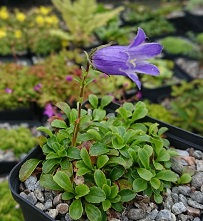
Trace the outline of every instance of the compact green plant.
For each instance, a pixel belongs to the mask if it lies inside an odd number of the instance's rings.
[[[93,34],[94,30],[107,24],[108,21],[118,16],[123,9],[123,7],[119,7],[115,9],[98,12],[97,10],[98,6],[95,0],[89,0],[88,2],[84,0],[79,0],[72,2],[69,0],[52,0],[52,2],[58,11],[59,11],[64,22],[64,27],[60,29],[56,29],[51,32],[53,35],[61,37],[61,39],[65,40],[70,43],[74,46],[89,46],[92,42],[96,40]]]
[[[9,130],[5,128],[0,128],[0,149],[5,150],[12,149],[16,156],[17,157],[24,153],[28,153],[32,148],[36,146],[37,142],[36,137],[33,136],[29,128],[24,127],[22,126],[18,126],[20,127],[9,129]]]
[[[17,207],[17,205],[15,201],[14,201],[12,197],[8,186],[8,182],[6,181],[2,181],[4,182],[0,182],[0,187],[1,191],[0,192],[0,199],[1,197],[0,204],[0,220],[5,221],[18,221],[23,220],[23,216],[21,211],[19,207]]]
[[[139,27],[137,36],[129,46],[115,46],[105,45],[93,50],[87,58],[87,63],[86,68],[82,67],[82,77],[76,79],[80,86],[79,96],[77,108],[72,108],[66,103],[62,102],[55,104],[62,112],[61,116],[55,116],[50,119],[51,129],[43,126],[37,129],[43,132],[48,136],[41,136],[37,139],[44,155],[43,159],[29,159],[22,165],[19,174],[20,181],[24,182],[36,169],[40,167],[40,185],[48,189],[58,191],[62,193],[62,199],[70,201],[69,210],[69,214],[72,219],[76,220],[80,219],[83,215],[91,221],[95,221],[107,220],[108,215],[114,210],[120,212],[124,210],[124,204],[129,203],[134,199],[137,193],[145,194],[157,203],[162,203],[164,191],[173,184],[184,183],[190,182],[191,178],[189,174],[180,176],[171,170],[171,156],[177,155],[176,149],[171,148],[169,141],[165,139],[164,134],[167,128],[159,128],[157,123],[146,122],[144,119],[148,112],[144,103],[140,101],[136,104],[126,102],[113,113],[108,113],[105,109],[112,101],[112,97],[107,95],[99,98],[95,95],[91,94],[88,99],[89,107],[84,107],[84,95],[85,87],[94,80],[90,74],[93,67],[98,70],[105,70],[107,64],[106,74],[111,75],[115,73],[124,76],[129,76],[135,81],[140,89],[140,82],[135,73],[128,74],[131,70],[133,62],[138,59],[141,64],[146,64],[145,57],[153,57],[160,53],[162,49],[161,45],[157,43],[144,44],[146,37],[144,31]],[[147,68],[152,67],[150,74],[155,74],[157,70],[155,65],[147,63]],[[151,47],[156,47],[149,56],[149,52]],[[144,71],[146,67],[142,65],[139,70]],[[127,53],[130,53],[128,58]]]
[[[199,58],[201,55],[200,49],[199,49],[198,45],[195,44],[190,41],[190,40],[182,38],[183,37],[168,36],[170,37],[166,37],[158,41],[164,46],[164,49],[167,53],[176,55],[180,55],[187,56],[193,58]]]

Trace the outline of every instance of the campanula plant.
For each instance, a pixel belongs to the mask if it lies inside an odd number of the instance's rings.
[[[113,99],[107,95],[99,98],[93,94],[89,96],[89,107],[85,108],[83,104],[83,97],[85,86],[90,83],[93,79],[87,76],[92,67],[109,75],[121,75],[131,78],[140,89],[141,85],[136,73],[159,75],[158,68],[146,60],[157,55],[162,51],[162,46],[157,43],[145,43],[146,36],[143,30],[139,27],[137,36],[129,46],[116,46],[106,45],[93,50],[89,57],[87,54],[87,64],[86,68],[82,68],[82,79],[76,79],[80,85],[80,93],[77,108],[71,108],[68,104],[61,102],[55,105],[64,113],[59,117],[53,117],[49,120],[51,123],[51,129],[44,127],[38,127],[40,131],[44,132],[48,135],[39,137],[38,141],[44,155],[44,159],[29,159],[22,165],[19,175],[20,181],[24,182],[29,176],[38,174],[40,178],[40,185],[46,189],[58,191],[61,195],[63,200],[69,203],[68,214],[74,220],[79,220],[83,218],[93,221],[104,221],[113,217],[115,211],[122,212],[127,204],[136,199],[137,193],[143,193],[157,203],[161,203],[163,192],[175,182],[183,183],[189,181],[190,177],[186,176],[179,178],[177,174],[172,171],[170,159],[171,155],[176,155],[176,152],[170,148],[169,142],[164,138],[163,134],[167,129],[158,127],[159,124],[139,121],[147,115],[147,110],[144,102],[139,102],[135,105],[131,103],[125,103],[117,109],[115,113],[108,114],[105,108]]]

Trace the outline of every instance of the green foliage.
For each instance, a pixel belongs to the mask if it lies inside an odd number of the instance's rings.
[[[189,0],[187,1],[186,2],[186,9],[189,10],[194,10],[198,8],[203,6],[203,4],[201,0]]]
[[[90,221],[97,220],[106,220],[105,214],[111,208],[117,211],[121,212],[123,208],[123,203],[129,202],[134,199],[137,193],[143,193],[154,199],[158,203],[162,203],[162,195],[166,188],[177,182],[179,176],[170,169],[170,158],[174,153],[170,148],[169,143],[162,135],[168,128],[159,128],[157,123],[150,123],[143,120],[148,111],[144,103],[140,102],[134,105],[126,102],[116,110],[116,115],[107,115],[105,108],[112,100],[107,96],[100,99],[93,94],[89,98],[90,105],[94,108],[91,111],[82,109],[81,113],[79,130],[75,146],[72,146],[72,138],[74,131],[74,125],[77,118],[77,109],[71,108],[66,104],[60,103],[56,106],[62,110],[67,121],[55,119],[51,122],[52,129],[40,127],[39,130],[45,132],[48,136],[40,139],[40,145],[46,158],[42,162],[42,172],[40,180],[40,184],[47,189],[57,190],[62,192],[62,199],[66,200],[70,200],[70,206],[69,213],[72,219],[80,219],[84,211]],[[25,177],[29,176],[34,167],[33,162],[38,164],[39,161],[27,162],[21,167],[32,168],[28,170],[20,169],[20,178],[22,182]],[[189,180],[181,178],[184,181]]]
[[[1,188],[0,195],[0,199],[1,197],[0,204],[0,220],[5,221],[19,221],[23,220],[23,218],[21,210],[15,205],[17,205],[12,196],[9,189],[7,181],[3,181],[5,182],[0,182],[0,190]]]
[[[162,17],[156,17],[158,18],[154,18],[148,21],[146,21],[139,23],[139,26],[143,28],[148,36],[154,37],[161,36],[166,34],[170,34],[175,32],[175,27],[166,19]]]
[[[36,139],[31,133],[30,129],[29,128],[21,127],[17,127],[19,128],[14,128],[9,130],[2,128],[0,130],[0,149],[5,150],[12,149],[14,152],[16,156],[21,156],[19,155],[23,153],[27,153],[37,144]]]
[[[108,21],[114,18],[119,15],[119,14],[123,9],[123,7],[119,7],[115,9],[101,12],[97,12],[97,8],[98,6],[95,0],[89,0],[88,2],[84,0],[79,0],[72,2],[69,0],[52,0],[52,2],[57,9],[60,13],[63,20],[68,31],[66,31],[63,29],[57,29],[52,31],[52,34],[70,42],[70,41],[75,45],[79,45],[86,46],[91,43],[94,38],[93,33],[95,29],[106,25]]]
[[[182,37],[177,37],[169,36],[171,37],[166,37],[160,40],[159,42],[164,46],[164,50],[168,53],[176,55],[182,54],[183,55],[194,58],[199,58],[201,54],[199,49],[198,46],[193,43],[187,39],[181,38]]]
[[[14,109],[18,107],[24,107],[29,106],[29,103],[35,100],[36,96],[36,94],[34,90],[33,89],[35,84],[37,84],[37,77],[29,73],[29,67],[27,67],[15,64],[6,63],[2,63],[1,65],[0,63],[0,82],[1,80],[0,89],[1,93],[0,100],[0,110],[9,109]],[[11,93],[6,92],[6,88],[11,89]]]

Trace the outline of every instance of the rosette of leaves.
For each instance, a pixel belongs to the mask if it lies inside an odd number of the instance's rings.
[[[65,25],[60,29],[54,29],[50,32],[55,36],[57,36],[64,40],[71,43],[74,47],[89,46],[96,40],[93,34],[94,30],[107,24],[108,21],[118,16],[123,9],[123,7],[119,7],[114,9],[100,12],[97,11],[98,5],[95,0],[88,0],[90,1],[82,0],[77,0],[73,2],[69,0],[52,0],[53,4],[59,12]]]
[[[65,114],[66,120],[58,118],[53,120],[51,124],[52,130],[45,127],[39,127],[38,130],[45,132],[47,137],[41,136],[38,140],[44,154],[45,159],[30,159],[21,167],[19,177],[22,182],[26,180],[32,173],[36,167],[42,167],[42,172],[40,176],[40,185],[48,189],[56,190],[62,193],[62,199],[70,201],[69,214],[72,219],[79,220],[84,213],[90,221],[101,220],[107,220],[107,214],[114,210],[121,212],[124,208],[124,204],[128,203],[134,199],[137,193],[143,193],[150,197],[157,203],[161,203],[163,192],[174,183],[176,183],[179,179],[178,175],[171,170],[171,166],[170,157],[178,154],[174,150],[170,148],[169,141],[164,138],[163,134],[167,129],[163,127],[159,128],[157,123],[152,123],[141,121],[147,114],[147,110],[143,102],[138,102],[135,106],[131,103],[125,103],[116,110],[116,114],[107,114],[104,108],[111,102],[110,96],[104,96],[99,100],[96,95],[91,95],[89,99],[92,109],[82,109],[81,113],[80,126],[75,146],[73,143],[74,125],[77,118],[77,110],[69,107],[66,103],[58,103],[57,107],[61,109]]]

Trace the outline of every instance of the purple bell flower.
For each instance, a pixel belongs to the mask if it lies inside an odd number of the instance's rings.
[[[109,75],[122,75],[128,77],[137,84],[138,88],[141,89],[141,83],[136,73],[147,74],[155,76],[159,75],[159,69],[154,65],[149,63],[147,60],[156,56],[161,53],[163,48],[161,44],[157,43],[145,43],[146,37],[147,39],[145,32],[139,27],[137,35],[133,41],[129,46],[106,46],[98,48],[91,56],[91,60],[94,68],[99,71],[103,72]]]

